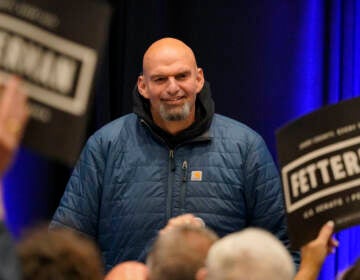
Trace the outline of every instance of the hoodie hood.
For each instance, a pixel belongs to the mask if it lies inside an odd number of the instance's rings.
[[[200,135],[207,131],[209,129],[214,113],[214,102],[211,96],[210,86],[209,82],[205,81],[204,86],[198,94],[196,100],[196,109],[195,122],[189,127],[175,135],[172,135],[163,130],[154,123],[151,113],[150,108],[150,104],[149,100],[145,99],[138,91],[137,85],[133,91],[133,109],[134,113],[138,115],[139,119],[140,119],[146,122],[149,127],[165,141],[170,148],[172,148],[181,143],[187,141]]]

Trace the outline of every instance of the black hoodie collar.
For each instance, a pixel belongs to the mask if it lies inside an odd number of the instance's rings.
[[[150,110],[150,102],[146,99],[140,95],[136,85],[133,91],[133,109],[134,113],[138,115],[139,119],[143,121],[151,128],[153,132],[159,135],[167,144],[171,149],[178,145],[184,142],[194,138],[202,134],[208,130],[211,124],[212,118],[214,114],[214,103],[211,94],[210,86],[208,82],[205,82],[204,86],[197,96],[196,101],[196,105],[195,122],[191,126],[175,135],[172,135],[163,130],[154,123]]]

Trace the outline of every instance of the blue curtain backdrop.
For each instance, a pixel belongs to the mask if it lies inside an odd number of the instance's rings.
[[[341,0],[325,1],[310,1],[304,1],[303,24],[298,31],[299,43],[295,60],[299,68],[299,74],[296,78],[297,84],[292,91],[298,105],[296,115],[301,115],[311,109],[320,107],[327,104],[333,104],[339,101],[360,95],[360,1]],[[336,236],[340,243],[339,247],[335,255],[328,257],[322,271],[319,279],[335,279],[335,275],[342,271],[360,257],[360,226],[339,232]]]
[[[110,120],[131,111],[131,92],[141,68],[142,53],[152,41],[165,36],[179,37],[194,49],[200,66],[204,68],[206,79],[210,81],[216,106],[216,111],[246,123],[261,134],[276,158],[274,131],[289,121],[328,104],[360,95],[360,0],[279,0],[227,1],[221,4],[215,1],[193,0],[174,1],[168,0],[108,0],[114,10],[106,55],[98,79],[93,117],[90,123],[89,134]],[[19,235],[24,228],[40,221],[50,219],[64,189],[70,170],[23,148],[19,152],[15,164],[5,178],[5,194],[9,226],[14,235]],[[360,257],[360,226],[337,233],[341,245],[336,253],[327,258],[319,279],[335,279],[335,275]]]

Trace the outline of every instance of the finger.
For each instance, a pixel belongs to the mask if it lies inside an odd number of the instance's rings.
[[[330,238],[328,244],[327,243],[328,251],[327,249],[328,254],[331,253],[335,253],[336,248],[338,247],[339,243],[336,239],[332,238]]]
[[[329,239],[330,239],[332,234],[334,230],[334,222],[332,221],[328,221],[321,229],[319,233],[318,238],[319,239],[327,243],[328,243]]]
[[[332,247],[338,247],[339,245],[338,239],[337,241],[335,238],[331,238],[329,241],[329,245]]]

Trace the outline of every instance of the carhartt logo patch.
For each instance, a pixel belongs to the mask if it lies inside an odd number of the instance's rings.
[[[191,181],[202,181],[202,171],[192,171],[191,174]]]

